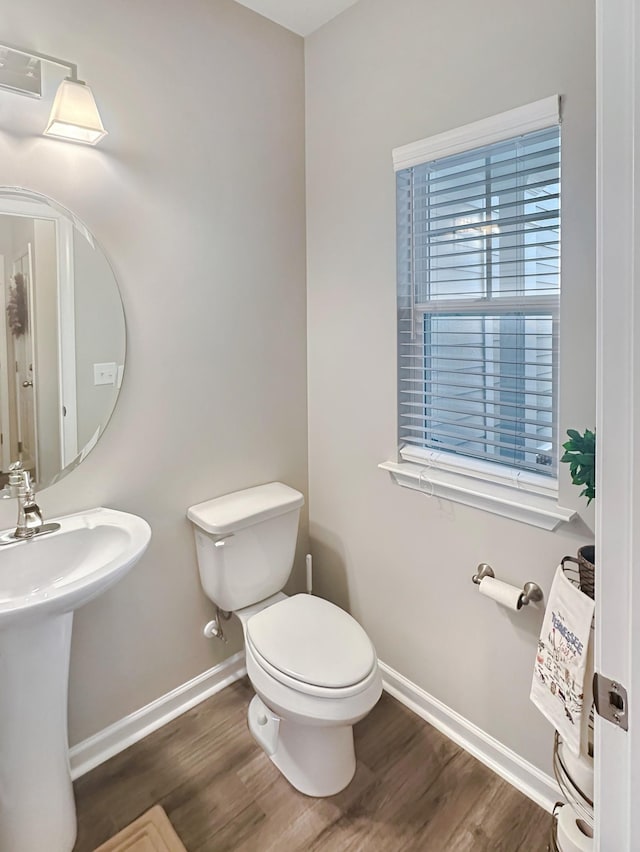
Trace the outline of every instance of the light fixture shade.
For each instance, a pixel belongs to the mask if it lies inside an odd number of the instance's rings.
[[[43,135],[94,145],[107,135],[101,120],[92,91],[85,83],[65,78],[60,85],[54,100],[48,124]]]

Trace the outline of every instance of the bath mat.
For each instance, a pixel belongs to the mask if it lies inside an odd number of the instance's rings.
[[[187,852],[172,826],[162,806],[156,805],[121,831],[111,839],[93,851],[95,852]]]

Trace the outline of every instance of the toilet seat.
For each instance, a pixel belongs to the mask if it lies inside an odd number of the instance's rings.
[[[257,656],[250,643],[246,643],[247,673],[256,693],[260,695],[264,702],[272,711],[285,718],[314,727],[339,724],[353,724],[367,714],[376,703],[382,691],[381,675],[377,663],[362,683],[347,688],[337,689],[317,687],[293,680],[285,682],[286,677],[279,671],[275,677]]]
[[[247,639],[246,644],[247,655],[250,655],[254,665],[273,681],[286,688],[313,698],[322,698],[339,700],[354,696],[368,689],[373,682],[379,677],[377,663],[362,681],[347,687],[321,687],[298,680],[287,675],[273,666],[256,651],[251,641]]]
[[[258,664],[275,679],[299,691],[318,696],[336,697],[354,694],[365,688],[370,675],[376,668],[376,655],[372,643],[364,630],[348,613],[322,598],[301,594],[283,600],[249,617],[246,626],[246,640]]]

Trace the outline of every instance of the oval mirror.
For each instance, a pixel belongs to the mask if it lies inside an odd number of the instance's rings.
[[[0,292],[3,312],[0,321],[0,487],[6,484],[9,464],[20,459],[40,490],[74,469],[96,444],[114,409],[123,375],[126,340],[123,308],[114,272],[88,229],[71,212],[47,197],[20,188],[0,187]]]

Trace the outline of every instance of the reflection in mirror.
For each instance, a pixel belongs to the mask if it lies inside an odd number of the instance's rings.
[[[40,489],[54,482],[80,463],[97,442],[115,406],[124,368],[125,346],[124,314],[117,284],[109,263],[88,230],[74,215],[47,197],[21,189],[0,187],[0,297],[3,309],[0,319],[0,486],[5,485],[10,462],[20,459]]]

